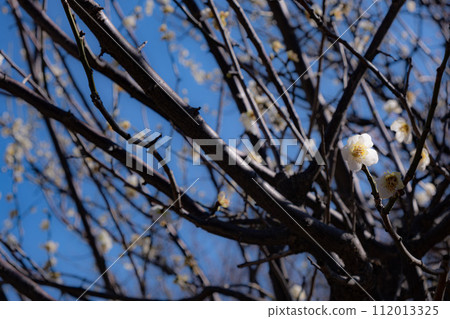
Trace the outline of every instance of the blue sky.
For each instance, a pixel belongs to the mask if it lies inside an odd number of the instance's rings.
[[[15,218],[12,232],[18,238],[23,238],[23,249],[42,266],[48,257],[40,245],[49,239],[59,242],[57,271],[91,273],[90,278],[95,279],[88,248],[72,233],[67,231],[64,225],[54,218],[49,210],[39,187],[27,180],[16,186],[12,184],[12,171],[6,170],[3,155],[0,159],[1,174],[0,185],[0,223],[8,220],[9,213],[18,205],[20,219]],[[149,41],[143,50],[151,65],[174,89],[178,81],[173,71],[167,42],[160,40],[161,34],[157,29],[165,22],[180,37],[186,32],[179,23],[175,26],[156,6],[153,15],[139,20],[136,35],[141,42]],[[218,254],[227,253],[236,254],[236,244],[206,233],[186,222],[182,222],[181,235],[198,258],[201,268],[220,280],[221,274],[214,274],[214,269],[227,269],[221,264],[223,259]],[[147,120],[151,129],[160,131],[164,135],[173,135],[173,149],[179,149],[184,142],[183,138],[173,131],[170,125],[155,113],[129,97],[126,93],[121,93],[119,100],[120,114],[118,120],[129,120],[132,126],[130,132],[137,132],[147,127]],[[178,64],[181,79],[178,92],[182,96],[188,96],[190,105],[202,107],[201,114],[212,127],[216,126],[216,113],[219,99],[219,91],[212,92],[207,84],[200,85],[196,82],[187,68]],[[180,166],[176,160],[170,164],[181,186],[187,187],[199,176],[199,182],[193,187],[198,191],[203,191],[210,204],[217,194],[209,192],[211,184],[206,170],[190,165],[187,169]],[[10,15],[3,14],[0,23],[0,29],[9,31],[2,33],[0,40],[1,48],[26,70],[26,62],[20,59],[18,36],[14,21]],[[234,104],[228,99],[224,108],[221,135],[224,139],[239,137],[244,131]],[[211,70],[217,67],[212,57],[205,48],[199,48],[199,44],[188,34],[178,43],[189,51],[189,57],[200,63],[202,69]],[[107,108],[113,103],[111,82],[95,71],[96,85]],[[334,83],[327,77],[328,73],[333,74],[334,70],[325,70],[322,93],[326,99],[339,98],[342,87],[340,83]],[[0,113],[6,111],[15,116],[26,116],[28,108],[0,95]],[[66,33],[72,36],[59,1],[54,1],[55,5],[49,7],[48,12]],[[438,47],[437,38],[432,35],[438,31],[428,26],[424,28],[430,35],[424,39],[431,49]],[[70,57],[70,67],[78,79],[83,79],[85,76],[79,63]],[[120,1],[123,10],[126,15],[132,14],[134,6],[144,1]],[[420,24],[418,19],[405,12],[402,16],[405,22],[413,29],[419,28]],[[108,262],[112,262],[123,250],[116,245],[107,255]],[[114,269],[120,280],[127,279],[127,273],[119,262]],[[366,103],[358,106],[353,110],[364,117],[370,117]],[[42,231],[39,227],[42,220],[49,217],[52,225],[49,232]],[[99,53],[99,48],[95,39],[88,32],[87,41],[95,53]],[[48,140],[48,136],[42,123],[34,138]],[[11,201],[6,200],[7,194],[12,193],[13,187],[18,187],[18,198]],[[0,138],[0,149],[3,153],[7,146],[11,142],[10,138]],[[422,57],[413,58],[414,67],[423,70],[427,67],[421,63]],[[401,41],[400,25],[396,22],[393,28],[397,38]],[[94,194],[93,186],[87,186],[82,190],[85,195]],[[305,124],[308,113],[303,111],[300,105],[298,109]],[[404,63],[399,62],[397,66],[399,73],[403,73]],[[80,89],[89,97],[87,84]],[[19,223],[24,231],[21,236],[16,223]],[[132,282],[128,285],[131,291],[137,290]],[[200,193],[190,191],[190,195],[196,197]],[[394,119],[386,117],[386,123],[389,124]],[[59,106],[65,108],[64,102],[59,100]],[[87,31],[86,27],[80,22],[81,29]],[[412,90],[418,89],[412,81]],[[245,272],[234,267],[235,272]],[[432,76],[435,68],[427,73]],[[378,101],[377,106],[381,108],[382,102]],[[344,36],[350,43],[352,38]],[[178,59],[178,53],[174,53],[174,58]],[[117,18],[114,14],[113,21],[117,22]],[[346,28],[338,28],[342,33]],[[386,6],[380,3],[379,9]],[[407,167],[407,159],[403,162]],[[380,166],[378,173],[383,171]],[[104,59],[111,60],[106,55]],[[2,67],[7,64],[4,60]],[[385,58],[379,55],[380,60]],[[268,52],[270,47],[266,44]],[[317,64],[311,68],[316,69]],[[0,224],[0,229],[5,226]],[[72,283],[68,278],[67,283]],[[48,57],[53,60],[52,55]],[[240,257],[236,259],[242,261]]]

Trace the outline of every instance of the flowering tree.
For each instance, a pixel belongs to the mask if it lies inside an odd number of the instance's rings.
[[[72,0],[50,1],[4,0],[2,11],[15,38],[1,42],[0,88],[3,113],[0,120],[4,145],[2,188],[3,222],[0,237],[0,299],[218,300],[223,299],[254,300],[441,300],[446,298],[450,228],[449,147],[446,138],[449,121],[449,32],[444,0],[347,1],[183,0],[116,1]]]

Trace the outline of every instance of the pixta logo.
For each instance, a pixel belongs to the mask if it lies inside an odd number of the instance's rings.
[[[228,139],[228,146],[230,149],[228,160],[227,159],[228,165],[236,165],[249,164],[252,158],[252,154],[256,154],[261,147],[269,145],[273,145],[278,147],[280,151],[280,165],[287,165],[293,161],[288,156],[288,148],[290,147],[296,150],[300,150],[297,157],[295,158],[294,165],[301,165],[306,161],[315,161],[317,165],[326,165],[313,139],[307,139],[303,144],[299,144],[296,139],[272,139],[270,142],[265,139],[260,139],[254,146],[249,139]],[[200,155],[199,157],[202,148],[204,150],[206,155],[212,160],[217,161],[224,161],[224,142],[220,139],[193,139],[193,165],[201,165]],[[237,150],[239,143],[245,148],[244,153],[249,154],[244,158],[239,157]],[[261,164],[265,165],[264,160]]]
[[[132,136],[126,143],[126,149],[127,153],[126,158],[126,166],[141,172],[144,172],[144,162],[146,165],[146,173],[151,175],[153,171],[155,158],[152,154],[172,139],[172,137],[166,136],[161,137],[161,133],[153,132],[147,128]],[[157,161],[157,168],[159,168],[171,161],[171,147],[169,143],[165,149],[164,156],[158,151],[164,160],[161,161]]]

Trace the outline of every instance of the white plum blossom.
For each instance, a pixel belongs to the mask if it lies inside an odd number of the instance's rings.
[[[393,122],[390,128],[392,131],[396,132],[395,137],[397,141],[397,142],[401,143],[410,144],[412,141],[412,133],[411,126],[407,123],[405,119],[400,117],[400,118]]]
[[[41,246],[49,253],[52,254],[56,252],[59,246],[59,243],[50,240],[46,242]]]
[[[257,135],[258,133],[258,129],[256,124],[257,123],[253,124],[256,120],[256,117],[253,111],[252,112],[251,110],[241,114],[240,119],[246,131],[253,134],[253,135]]]
[[[219,205],[220,206],[224,208],[228,208],[230,203],[230,199],[226,197],[226,196],[225,192],[221,191],[218,195],[217,198],[217,202]]]
[[[355,135],[349,138],[347,142],[347,145],[343,148],[342,152],[344,159],[348,162],[349,168],[353,171],[357,171],[361,170],[363,164],[369,166],[376,164],[378,161],[378,155],[376,151],[372,149],[373,143],[371,137],[366,133],[359,135]]]
[[[407,91],[406,96],[406,100],[410,106],[416,102],[416,97],[417,99],[415,92],[411,91]]]
[[[131,123],[129,121],[125,120],[123,121],[119,123],[121,124],[119,124],[123,130],[127,130],[131,127]]]
[[[425,183],[422,187],[427,194],[431,196],[434,196],[436,193],[436,186],[432,183]]]
[[[98,234],[96,237],[97,240],[99,244],[100,251],[104,254],[106,253],[112,248],[113,244],[112,238],[106,230],[102,229]]]
[[[169,4],[167,4],[163,6],[162,9],[163,13],[168,14],[170,14],[174,12],[175,10],[175,8]]]
[[[415,197],[417,201],[420,206],[425,206],[431,199],[436,193],[436,188],[434,184],[430,183],[424,183],[426,184],[422,185],[423,191],[419,192],[415,195]]]
[[[141,178],[134,174],[127,176],[126,180],[130,185],[136,188],[139,187],[140,183],[142,182]],[[133,198],[137,196],[137,192],[134,188],[126,186],[125,185],[126,194],[128,197]]]
[[[253,149],[251,150],[246,154],[248,154],[247,156],[252,160],[260,164],[263,163],[263,158]],[[246,158],[247,160],[247,157]]]
[[[415,12],[416,8],[416,4],[415,1],[411,0],[410,0],[406,2],[406,6],[407,10],[411,13]]]
[[[277,109],[273,107],[269,107],[266,112],[268,115],[270,121],[273,126],[274,130],[278,132],[284,131],[287,125],[287,123],[283,117],[280,114]],[[282,108],[279,112],[284,112]]]
[[[259,7],[259,9],[262,9],[267,5],[266,0],[250,0],[252,4]]]
[[[135,15],[131,15],[126,17],[123,19],[123,25],[126,27],[135,28],[137,24],[137,17]]]
[[[317,4],[313,4],[311,7],[311,8],[314,12],[316,15],[321,16],[323,15],[323,12],[321,7]]]
[[[303,301],[307,299],[307,297],[306,293],[302,287],[303,286],[297,285],[299,284],[294,284],[289,290],[289,291],[292,296],[294,300],[298,300]]]
[[[8,234],[6,237],[6,241],[7,243],[11,248],[15,248],[19,246],[19,243],[16,237],[12,234]]]
[[[366,45],[370,39],[370,37],[367,33],[366,35],[360,37],[360,36],[355,37],[353,44],[352,44],[356,51],[361,52],[363,52]]]
[[[272,48],[274,52],[278,53],[280,50],[284,49],[284,45],[278,40],[273,40],[270,45],[271,45]]]
[[[164,211],[164,207],[160,205],[156,204],[157,205],[153,205],[150,210],[150,213],[155,215],[155,216],[163,213]]]
[[[364,30],[368,31],[372,31],[374,28],[374,26],[372,22],[368,20],[361,20],[360,24],[359,22],[359,27],[360,27]]]
[[[68,217],[74,217],[76,215],[76,211],[72,208],[69,208],[66,213]]]
[[[187,285],[189,280],[189,276],[185,275],[182,275],[178,274],[174,280],[173,282],[178,285],[181,287],[179,288],[186,289],[187,287]]]
[[[201,11],[201,16],[202,20],[206,20],[214,17],[214,15],[210,8],[208,7],[207,7],[202,10]]]
[[[145,237],[136,233],[132,235],[131,238],[129,245],[131,247],[134,249],[140,246],[144,255],[148,255],[149,252],[151,247],[151,237],[147,236],[148,237]]]
[[[377,187],[379,194],[381,198],[389,198],[393,196],[397,191],[403,189],[404,187],[401,176],[401,173],[397,172],[393,172],[391,173],[387,172],[376,180]]]
[[[153,12],[154,6],[154,1],[152,0],[147,0],[145,6],[145,13],[147,16],[151,16]]]
[[[402,111],[402,109],[399,104],[397,100],[391,99],[390,99],[384,103],[383,108],[388,114],[393,113],[400,114]]]
[[[51,269],[51,268],[56,266],[58,260],[53,256],[51,256],[46,262],[43,267],[43,269],[47,271]]]
[[[254,99],[255,102],[260,110],[262,110],[266,107],[269,107],[270,102],[268,97],[262,93],[262,91],[258,86],[256,82],[252,80],[250,80],[248,86],[251,94]]]
[[[298,63],[299,62],[299,58],[297,54],[298,53],[296,53],[292,50],[288,50],[287,53],[288,59]]]
[[[426,167],[430,164],[430,160],[428,151],[424,148],[422,149],[421,158],[418,165],[418,169],[421,171],[425,171]],[[411,163],[414,158],[416,151],[417,150],[413,150],[410,154],[411,154]]]
[[[40,229],[44,230],[48,230],[50,226],[50,221],[47,219],[45,219],[41,221],[40,225]]]
[[[350,13],[351,9],[351,3],[340,3],[337,7],[330,11],[330,15],[335,17],[336,20],[339,21],[343,20],[344,16],[346,16]]]

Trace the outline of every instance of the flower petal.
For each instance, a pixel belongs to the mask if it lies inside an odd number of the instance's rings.
[[[345,161],[349,161],[350,159],[350,150],[348,146],[344,146],[346,147],[342,148],[342,155]]]
[[[384,187],[380,187],[379,192],[380,198],[384,199],[389,198],[393,196],[393,193],[388,190],[388,189]]]
[[[358,142],[360,135],[352,135],[354,136],[349,137],[347,141],[347,145],[349,146],[355,144],[357,142]]]
[[[399,128],[400,124],[396,121],[392,123],[390,127],[391,130],[393,131],[397,131]]]
[[[391,124],[390,129],[394,131],[396,131],[400,129],[405,123],[406,125],[406,123],[405,119],[404,119],[400,117],[401,118],[399,118]]]
[[[404,141],[405,137],[404,133],[401,131],[396,131],[395,138],[398,141],[396,142],[402,143]]]
[[[363,145],[369,148],[373,146],[373,143],[370,135],[366,133],[365,133],[361,135]]]
[[[413,134],[409,133],[404,141],[405,144],[410,144],[412,141],[412,135]]]
[[[350,169],[351,170],[355,172],[359,171],[360,169],[361,171],[362,165],[362,164],[354,160],[347,161],[348,164]]]
[[[362,163],[366,165],[366,166],[370,166],[376,164],[378,161],[378,156],[377,152],[373,149],[368,149],[367,152],[367,154],[363,160]]]
[[[434,184],[430,183],[427,183],[422,187],[429,196],[434,196],[436,193],[436,188]]]
[[[396,177],[397,181],[397,188],[395,189],[399,190],[404,188],[404,185],[402,180],[402,176],[400,172],[393,172],[395,173],[391,173]]]
[[[385,174],[375,180],[377,187],[378,192],[380,196],[380,198],[385,199],[383,198],[388,198],[392,196],[392,194],[387,188],[385,184],[386,184],[385,178]]]

